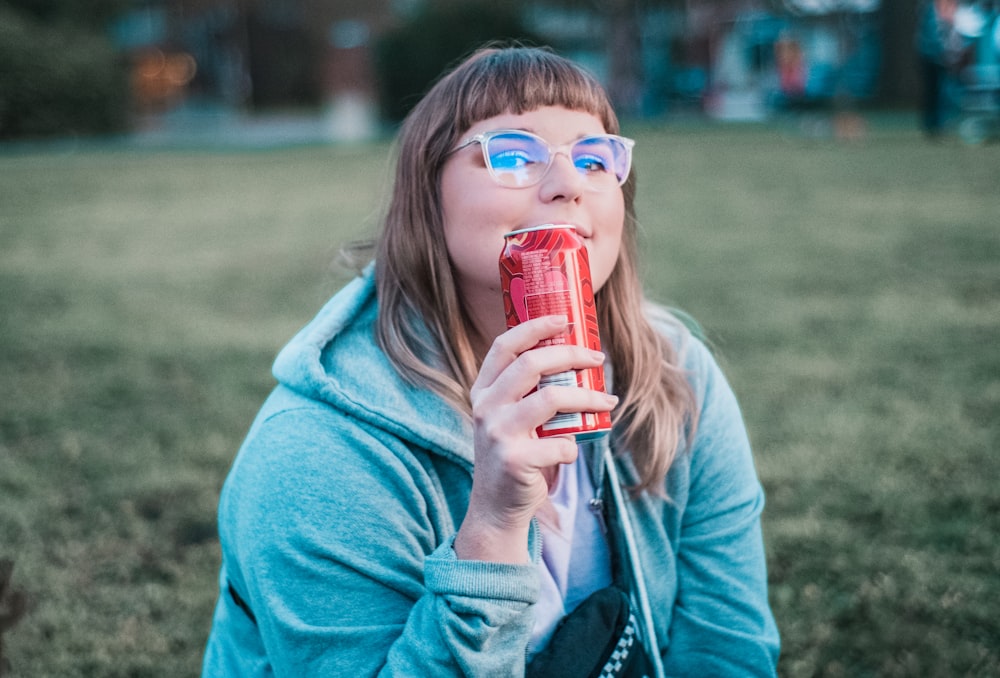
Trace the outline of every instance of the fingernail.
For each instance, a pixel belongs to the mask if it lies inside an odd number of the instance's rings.
[[[614,405],[618,404],[619,399],[617,396],[610,394],[604,394],[605,399],[609,404]]]
[[[591,357],[602,362],[606,359],[606,355],[603,352],[591,349],[590,351]]]

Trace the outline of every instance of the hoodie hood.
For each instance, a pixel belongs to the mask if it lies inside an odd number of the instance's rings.
[[[473,461],[472,428],[469,419],[431,391],[405,382],[375,340],[374,328],[378,312],[374,275],[374,264],[369,264],[362,273],[328,301],[315,318],[301,330],[280,352],[273,367],[273,374],[281,385],[305,397],[322,402],[355,418],[390,433],[407,442],[454,459],[470,467]]]

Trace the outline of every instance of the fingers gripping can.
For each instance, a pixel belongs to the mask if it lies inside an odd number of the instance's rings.
[[[587,250],[573,226],[562,224],[545,224],[507,233],[499,264],[507,327],[511,328],[527,320],[547,315],[566,315],[569,322],[567,332],[544,341],[538,345],[574,344],[597,350],[601,349],[596,307]],[[579,441],[604,436],[611,430],[611,418],[608,412],[574,412],[558,414],[535,430],[539,437],[573,434]],[[543,376],[538,388],[552,385],[573,386],[605,391],[604,368],[596,367]]]

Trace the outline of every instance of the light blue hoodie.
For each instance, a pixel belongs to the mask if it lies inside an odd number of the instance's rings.
[[[273,368],[279,384],[263,406],[234,463],[220,497],[221,590],[204,659],[203,677],[407,676],[521,676],[539,588],[538,567],[457,560],[451,542],[466,510],[471,487],[473,451],[471,422],[436,395],[404,383],[374,341],[373,326],[377,311],[372,267],[334,297],[280,353]],[[767,600],[765,561],[759,519],[764,500],[736,400],[708,351],[694,337],[674,328],[702,413],[691,452],[680,455],[667,477],[668,500],[644,495],[630,504],[667,675],[732,676],[774,676],[779,637]],[[619,466],[624,482],[634,482],[634,469],[626,458]],[[536,564],[541,550],[534,528],[530,548]]]

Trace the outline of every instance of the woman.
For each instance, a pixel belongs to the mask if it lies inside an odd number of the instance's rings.
[[[638,280],[631,149],[600,86],[580,68],[544,49],[482,49],[437,83],[406,119],[401,131],[396,181],[373,265],[332,299],[280,354],[273,369],[280,384],[265,404],[234,463],[220,500],[221,590],[204,662],[205,676],[516,676],[547,642],[560,618],[613,578],[609,542],[600,517],[587,508],[596,484],[585,461],[593,450],[568,438],[538,438],[533,430],[557,412],[613,411],[618,471],[631,490],[629,510],[666,674],[774,675],[779,640],[768,605],[759,515],[764,502],[735,398],[705,348],[670,316],[645,303]],[[506,330],[497,264],[505,233],[534,224],[571,223],[587,243],[613,396],[585,389],[534,388],[543,374],[602,365],[606,356],[573,346],[532,347],[565,329],[565,317],[542,317]],[[595,136],[614,149],[616,170],[582,159],[578,140]],[[515,147],[494,143],[500,130],[514,130]]]

